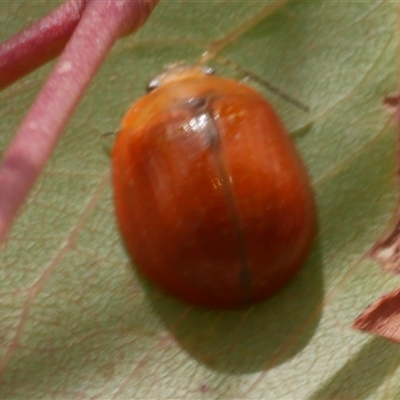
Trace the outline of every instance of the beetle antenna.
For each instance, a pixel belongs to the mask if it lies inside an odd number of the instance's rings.
[[[310,108],[306,105],[299,101],[276,86],[267,80],[260,77],[256,74],[252,72],[245,69],[229,60],[218,57],[217,60],[224,64],[233,68],[237,71],[254,81],[259,83],[265,87],[270,91],[294,106],[297,107],[305,112],[309,112]]]
[[[101,133],[101,137],[104,138],[106,138],[111,136],[115,136],[120,132],[116,131],[109,131]]]

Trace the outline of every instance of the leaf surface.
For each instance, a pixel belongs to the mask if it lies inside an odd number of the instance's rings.
[[[2,379],[0,398],[116,398],[251,398],[255,399],[400,398],[400,346],[350,329],[353,321],[363,308],[384,292],[400,285],[399,279],[385,272],[364,256],[389,223],[397,204],[396,127],[380,106],[383,97],[397,89],[398,34],[397,29],[398,7],[395,2],[375,1],[368,2],[292,1],[271,13],[269,7],[274,1],[213,2],[181,1],[162,1],[146,25],[136,34],[118,41],[79,107],[44,174],[36,186],[0,254],[0,372]],[[319,234],[309,261],[296,278],[273,299],[244,311],[222,312],[198,310],[167,298],[136,274],[123,247],[114,220],[110,175],[109,142],[100,134],[118,130],[119,122],[129,105],[142,94],[147,81],[167,63],[183,60],[195,63],[206,50],[211,54],[210,64],[222,74],[241,79],[240,73],[222,63],[226,59],[263,77],[312,108],[308,115],[254,84],[276,108],[291,133],[311,175],[319,212]],[[5,148],[52,66],[46,66],[0,93],[0,150]],[[1,40],[7,37],[57,5],[58,1],[32,1],[0,3]]]

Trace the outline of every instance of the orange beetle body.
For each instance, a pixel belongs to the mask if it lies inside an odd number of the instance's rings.
[[[125,116],[113,150],[113,184],[117,220],[128,251],[141,271],[152,281],[166,292],[184,301],[211,308],[231,308],[263,300],[278,291],[302,266],[309,253],[315,233],[316,217],[313,196],[306,170],[276,113],[260,94],[240,82],[206,74],[198,67],[187,68],[163,75],[160,86],[136,102]]]

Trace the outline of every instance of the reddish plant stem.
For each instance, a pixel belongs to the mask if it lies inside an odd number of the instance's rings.
[[[61,53],[67,42],[77,25],[81,16],[85,4],[85,0],[69,0],[40,20],[28,28],[0,44],[0,90],[11,84],[20,78],[46,63]]]
[[[0,244],[5,237],[18,211],[51,154],[66,124],[95,73],[111,47],[119,35],[128,33],[138,28],[148,16],[158,0],[149,1],[141,0],[92,0],[86,7],[79,23],[58,62],[22,123],[15,137],[6,152],[0,170]]]

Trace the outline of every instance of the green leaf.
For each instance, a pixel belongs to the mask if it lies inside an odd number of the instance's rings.
[[[352,322],[364,307],[383,293],[399,285],[400,281],[364,256],[376,240],[384,233],[397,205],[396,126],[381,108],[382,97],[396,90],[398,49],[397,4],[385,1],[356,2],[292,1],[270,13],[269,2],[252,1],[232,2],[162,1],[146,25],[136,34],[118,41],[79,107],[46,170],[34,190],[0,254],[0,359],[0,398],[96,398],[100,399],[155,398],[244,398],[265,399],[400,398],[400,346],[351,329]],[[115,225],[110,182],[109,145],[101,133],[118,130],[119,122],[129,105],[142,94],[146,83],[164,64],[180,60],[195,62],[207,50],[211,56],[210,63],[222,73],[235,78],[242,78],[235,70],[220,63],[225,58],[261,76],[311,107],[308,115],[252,83],[268,97],[291,132],[310,172],[318,206],[319,233],[312,255],[300,273],[281,293],[264,303],[245,310],[230,312],[205,311],[186,306],[161,294],[134,272]],[[51,68],[50,64],[0,93],[0,150],[5,148]],[[1,40],[60,3],[36,0],[32,2],[0,2]]]

